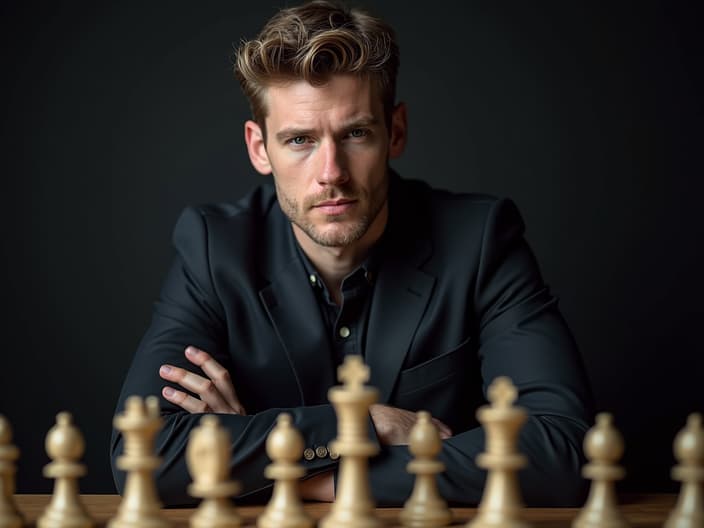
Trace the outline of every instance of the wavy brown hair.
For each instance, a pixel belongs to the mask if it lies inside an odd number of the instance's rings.
[[[243,91],[250,103],[253,118],[263,129],[267,112],[264,100],[264,91],[266,87],[276,83],[303,79],[313,85],[323,85],[333,74],[354,74],[370,78],[381,96],[388,128],[394,104],[397,72],[399,64],[399,51],[392,28],[379,19],[357,9],[349,9],[337,3],[325,0],[315,0],[299,6],[280,10],[267,23],[255,39],[242,42],[236,53],[234,69]]]

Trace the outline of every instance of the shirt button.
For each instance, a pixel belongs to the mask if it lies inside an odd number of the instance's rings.
[[[315,457],[315,451],[311,448],[306,448],[303,453],[303,456],[305,460],[309,461],[314,459]]]
[[[339,330],[339,334],[342,338],[346,338],[349,337],[350,333],[351,333],[349,328],[346,326],[342,326]]]
[[[309,277],[311,284],[315,285],[317,283],[317,279],[315,275],[313,274],[312,273]]]
[[[316,456],[319,458],[324,458],[328,455],[328,451],[326,447],[324,446],[318,446],[315,451]]]

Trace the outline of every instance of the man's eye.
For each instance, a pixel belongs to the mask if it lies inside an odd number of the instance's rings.
[[[288,143],[295,145],[301,145],[305,144],[307,139],[306,136],[297,136],[295,137],[290,139]]]
[[[350,131],[350,136],[356,138],[360,138],[365,136],[368,135],[368,131],[365,129],[360,129],[362,128],[358,129],[354,129]]]

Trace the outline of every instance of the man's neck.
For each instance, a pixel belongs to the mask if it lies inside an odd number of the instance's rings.
[[[314,241],[296,225],[292,225],[294,234],[303,251],[320,275],[336,303],[340,304],[341,294],[341,286],[343,279],[357,268],[365,260],[374,244],[379,240],[384,231],[388,218],[388,201],[374,220],[365,234],[358,240],[347,246],[333,247],[321,246]]]

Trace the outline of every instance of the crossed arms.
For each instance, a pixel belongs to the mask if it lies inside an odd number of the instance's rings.
[[[208,413],[246,415],[246,411],[238,398],[229,372],[206,352],[190,345],[184,351],[186,359],[203,372],[203,377],[187,369],[169,365],[163,365],[158,372],[162,378],[183,387],[187,391],[177,390],[168,385],[161,390],[164,398],[188,412],[197,414]],[[370,409],[370,414],[379,442],[383,445],[407,445],[409,432],[415,423],[416,415],[410,411],[382,404],[373,404]],[[330,470],[314,476],[301,482],[299,492],[303,499],[322,501],[332,501],[334,497],[334,475]],[[443,440],[451,437],[452,433],[448,426],[437,419],[432,418]]]

